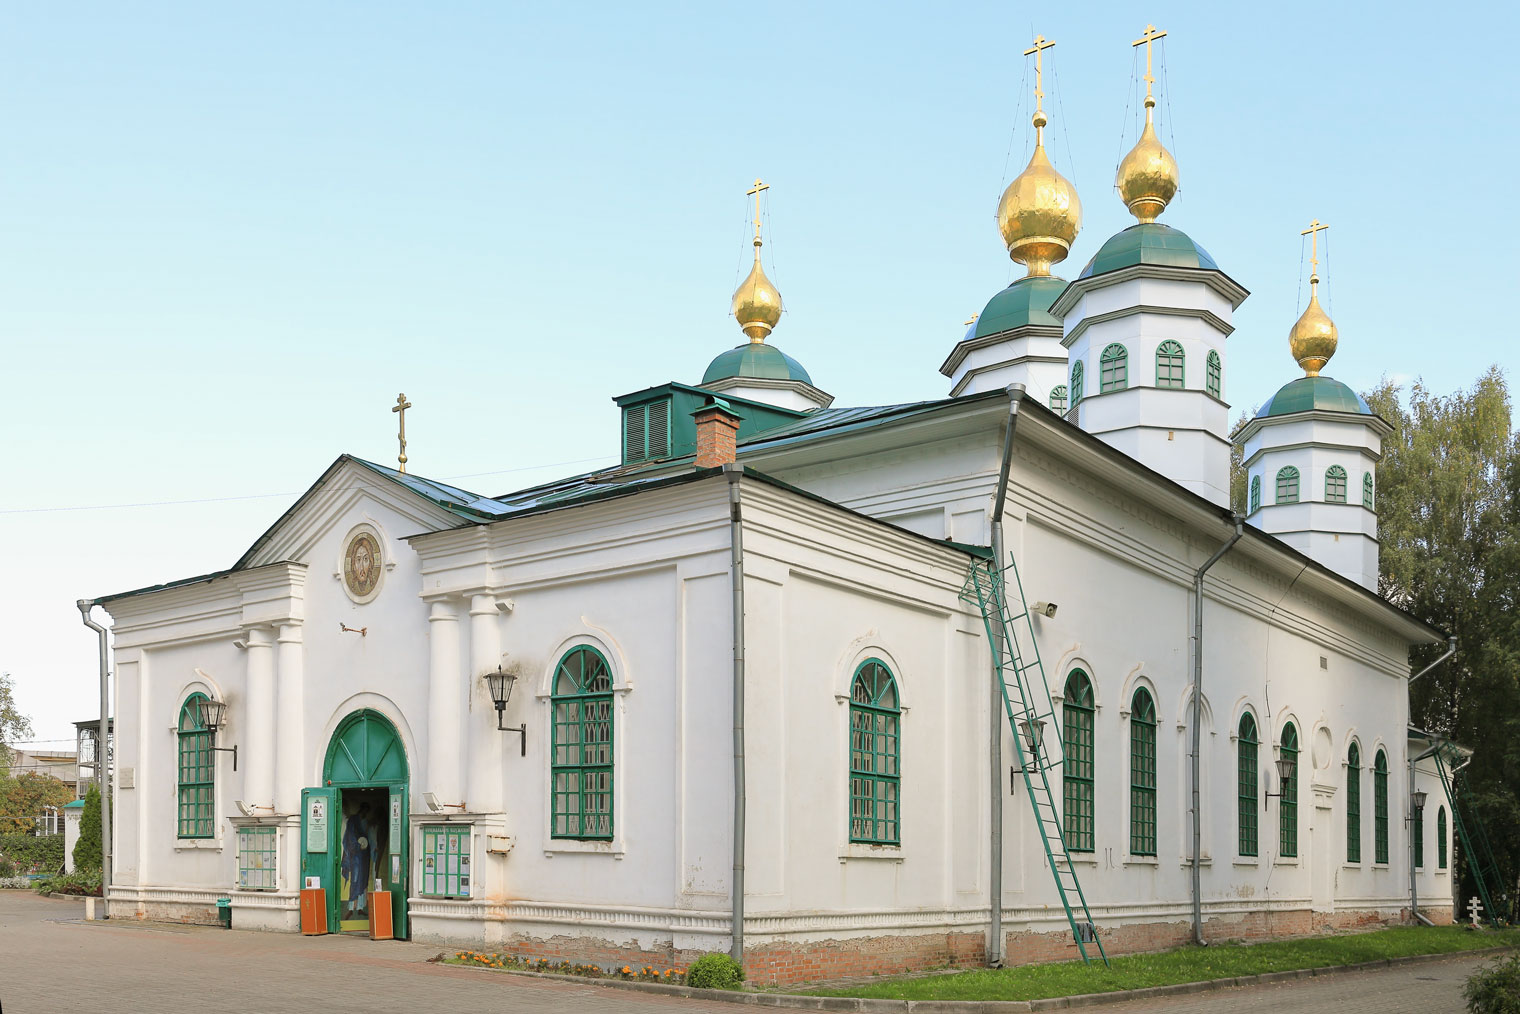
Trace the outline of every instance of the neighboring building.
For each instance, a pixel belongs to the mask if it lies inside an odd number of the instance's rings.
[[[1191,933],[1191,588],[1196,570],[1237,532],[1228,504],[1227,334],[1245,290],[1187,236],[1155,221],[1176,189],[1176,163],[1155,138],[1148,126],[1118,185],[1140,223],[1107,242],[1070,285],[1049,275],[1077,237],[1081,206],[1040,145],[999,208],[1003,237],[1030,277],[999,293],[945,365],[955,396],[912,404],[835,408],[803,368],[768,344],[781,304],[758,259],[734,304],[749,344],[718,356],[697,386],[671,382],[619,397],[619,466],[491,498],[344,455],[229,569],[97,599],[114,619],[118,734],[112,912],[210,922],[216,897],[231,895],[234,925],[294,932],[303,881],[325,886],[333,930],[367,926],[362,887],[377,879],[394,895],[403,936],[609,963],[683,963],[701,951],[733,948],[736,909],[749,975],[772,982],[1075,953],[1062,898],[1076,879],[1109,953],[1183,942]],[[1204,578],[1198,834],[1203,932],[1210,939],[1296,934],[1407,918],[1410,789],[1429,791],[1420,840],[1449,855],[1434,769],[1408,777],[1408,650],[1445,636],[1370,592],[1365,552],[1377,553],[1371,502],[1354,523],[1315,509],[1276,530],[1253,523]],[[1014,629],[1027,683],[1016,706],[994,697],[988,622],[970,576],[1004,547],[1012,612],[1039,611]],[[1316,399],[1281,416],[1308,427],[1293,443],[1263,436],[1255,454],[1350,455],[1375,470],[1375,416]],[[1417,880],[1434,919],[1450,920],[1450,870],[1426,858]],[[1319,526],[1369,538],[1346,556],[1328,549]],[[735,725],[742,729],[742,797],[736,793]],[[1009,786],[1003,768],[1021,763],[1035,774]],[[735,849],[736,800],[746,829]]]

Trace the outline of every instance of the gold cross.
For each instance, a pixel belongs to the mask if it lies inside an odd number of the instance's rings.
[[[1132,43],[1133,48],[1144,44],[1146,47],[1147,67],[1144,79],[1147,86],[1147,99],[1151,99],[1154,77],[1152,71],[1152,42],[1167,35],[1167,31],[1157,31],[1153,25],[1148,24],[1141,38]]]
[[[1032,47],[1024,52],[1024,56],[1035,55],[1036,59],[1036,78],[1034,94],[1037,106],[1035,117],[1039,120],[1044,120],[1042,101],[1044,93],[1042,89],[1042,51],[1052,47],[1056,44],[1041,35],[1036,35]],[[1037,137],[1037,144],[1041,142],[1043,123],[1036,123]]]
[[[973,314],[971,318],[963,322],[963,325],[968,326],[972,324],[977,320],[979,315]]]
[[[406,399],[404,393],[398,395],[396,406],[392,407],[391,411],[398,414],[399,430],[398,434],[399,444],[399,450],[398,461],[400,466],[399,471],[405,474],[407,461],[406,448],[407,442],[405,437],[404,416],[405,411],[413,406]]]
[[[1301,235],[1311,235],[1311,280],[1317,282],[1317,232],[1328,230],[1329,226],[1321,223],[1315,218],[1308,229],[1301,231]]]
[[[754,225],[756,246],[760,241],[760,230],[761,226],[760,215],[760,193],[770,188],[757,177],[752,188],[746,191],[746,196],[755,196],[755,210]]]

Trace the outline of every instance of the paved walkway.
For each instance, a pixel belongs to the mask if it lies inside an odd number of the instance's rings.
[[[755,1007],[695,1001],[505,975],[427,962],[441,947],[334,936],[316,938],[123,921],[85,924],[82,902],[42,899],[26,892],[0,891],[0,1009],[6,1014],[94,1011],[181,1014],[316,1012],[331,1014],[435,1011],[582,1012],[630,1011],[639,1014],[740,1014]],[[1457,959],[1385,970],[1093,1008],[1097,1014],[1190,1014],[1208,1012],[1295,1014],[1330,1010],[1345,1014],[1460,1014],[1460,985],[1479,959]]]

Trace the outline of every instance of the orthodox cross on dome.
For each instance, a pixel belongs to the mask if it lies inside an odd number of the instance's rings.
[[[1157,31],[1153,25],[1148,24],[1141,38],[1132,43],[1133,48],[1145,44],[1147,64],[1144,78],[1147,89],[1146,102],[1148,106],[1154,105],[1152,90],[1154,80],[1152,58],[1152,42],[1167,35],[1167,31]]]
[[[404,393],[399,393],[396,405],[391,408],[392,412],[398,414],[399,432],[398,430],[399,450],[398,459],[400,472],[405,474],[407,461],[406,448],[407,442],[405,437],[404,414],[406,410],[412,407],[411,403],[407,401]]]
[[[1034,55],[1036,59],[1036,76],[1034,94],[1036,101],[1036,111],[1034,115],[1033,122],[1036,129],[1036,146],[1042,145],[1042,130],[1048,121],[1043,111],[1042,66],[1042,52],[1054,46],[1054,42],[1046,39],[1041,35],[1037,35],[1033,41],[1032,47],[1024,52],[1025,56]]]
[[[978,314],[973,314],[969,319],[963,322],[963,326],[968,326],[976,322],[979,316]]]
[[[1328,229],[1328,225],[1321,223],[1316,219],[1311,222],[1308,229],[1301,231],[1301,235],[1307,235],[1311,237],[1311,285],[1316,285],[1319,280],[1317,274],[1317,234]]]
[[[755,208],[754,221],[755,237],[754,242],[757,247],[761,245],[760,232],[761,228],[760,211],[760,193],[771,186],[763,183],[758,177],[752,188],[746,191],[746,195],[755,197]]]

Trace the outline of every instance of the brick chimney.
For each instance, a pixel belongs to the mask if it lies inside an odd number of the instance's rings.
[[[705,405],[693,412],[696,428],[696,448],[694,465],[698,468],[712,468],[736,462],[736,434],[741,422],[740,418],[723,399],[714,397]]]

